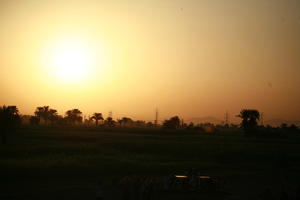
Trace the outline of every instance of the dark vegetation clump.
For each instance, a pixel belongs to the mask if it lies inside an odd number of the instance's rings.
[[[241,110],[239,115],[237,116],[241,118],[242,118],[241,126],[244,130],[245,134],[248,136],[256,132],[257,130],[258,121],[260,118],[260,113],[256,110],[246,109],[242,109],[244,110]]]
[[[163,128],[170,129],[179,129],[180,127],[180,118],[177,116],[175,116],[169,119],[170,120],[165,120],[163,124]]]
[[[14,132],[16,129],[21,123],[19,112],[16,106],[4,106],[0,107],[0,125],[1,139],[3,144],[6,144],[7,142],[7,138],[9,133]]]

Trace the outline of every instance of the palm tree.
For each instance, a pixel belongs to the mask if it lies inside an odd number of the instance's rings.
[[[7,139],[7,134],[9,131],[13,131],[19,124],[20,126],[21,120],[19,114],[19,112],[16,106],[1,106],[0,109],[0,129],[2,141],[3,144],[5,144]]]
[[[112,117],[107,117],[104,123],[108,126],[110,127],[115,126],[115,122],[116,123],[113,119]]]
[[[92,117],[92,119],[94,119],[96,123],[96,127],[98,125],[98,121],[100,120],[104,120],[103,119],[102,113],[94,113]]]
[[[72,124],[75,124],[76,122],[81,123],[82,121],[82,112],[78,109],[71,109],[73,110],[68,110],[66,113],[66,117],[65,117],[68,122]]]
[[[44,121],[46,125],[50,117],[50,113],[49,106],[43,106],[41,107],[37,107],[35,112],[34,112],[37,117],[44,120]]]
[[[248,109],[245,109],[241,110],[239,115],[237,116],[241,118],[242,118],[241,126],[244,130],[246,134],[248,134],[254,131],[257,126],[258,122],[258,121],[260,118],[260,114],[258,110]]]

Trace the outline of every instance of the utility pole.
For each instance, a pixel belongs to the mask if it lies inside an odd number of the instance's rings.
[[[158,123],[158,109],[156,107],[155,116],[155,120],[154,123],[156,127]]]
[[[262,127],[264,124],[264,113],[262,112],[260,116],[260,120]]]
[[[226,111],[225,116],[225,125],[229,125],[229,115],[228,111]]]

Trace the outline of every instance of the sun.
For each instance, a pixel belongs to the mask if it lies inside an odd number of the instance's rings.
[[[51,47],[47,51],[47,64],[48,71],[52,77],[54,77],[60,81],[66,83],[81,83],[88,80],[94,73],[96,64],[99,57],[98,53],[93,44],[88,42],[77,39],[71,38],[65,38],[64,40],[60,40],[51,44]]]
[[[66,82],[77,82],[82,81],[88,78],[88,76],[92,73],[92,69],[94,64],[94,60],[93,53],[92,49],[86,44],[81,43],[77,41],[66,41],[66,42],[59,44],[53,49],[51,61],[51,67],[55,76],[62,80]]]
[[[71,80],[80,80],[85,79],[89,72],[90,74],[90,70],[92,63],[92,58],[87,48],[80,46],[82,45],[74,44],[64,44],[62,45],[57,47],[57,48],[56,52],[54,52],[52,60],[52,64],[56,75],[62,79]]]

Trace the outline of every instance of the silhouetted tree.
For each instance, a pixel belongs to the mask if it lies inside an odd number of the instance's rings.
[[[67,121],[71,124],[80,123],[82,122],[82,112],[78,109],[71,109],[73,110],[68,110],[66,113],[66,117],[65,117]]]
[[[49,120],[50,120],[52,124],[58,121],[59,116],[58,115],[57,110],[53,109],[50,109],[49,112]]]
[[[250,109],[244,109],[242,110],[241,110],[239,115],[237,116],[241,118],[242,118],[241,126],[244,130],[246,134],[248,134],[252,133],[256,130],[259,118],[260,118],[260,114],[259,111]]]
[[[37,107],[35,112],[34,112],[36,116],[40,119],[43,119],[46,125],[49,119],[50,114],[49,110],[49,106],[43,106],[41,107]]]
[[[115,126],[116,122],[114,121],[112,117],[107,117],[105,121],[104,120],[104,124],[110,127],[111,127]]]
[[[96,125],[98,125],[98,121],[100,120],[104,120],[103,119],[102,113],[94,113],[92,117],[93,121],[94,119],[96,123]]]
[[[120,125],[121,126],[127,126],[132,124],[133,122],[133,120],[132,119],[127,117],[123,117],[123,118],[118,120],[118,122]]]
[[[21,122],[19,114],[19,112],[16,106],[3,106],[1,107],[0,108],[0,129],[2,141],[3,144],[6,144],[7,140],[7,136],[8,132],[14,131],[20,124]]]
[[[57,117],[58,115],[57,110],[53,109],[50,109],[49,106],[44,106],[40,107],[37,107],[35,111],[36,118],[37,116],[39,119],[43,119],[46,125],[47,123],[48,125],[48,121],[51,121],[53,123],[55,121],[57,121],[58,117]]]
[[[181,121],[179,117],[177,116],[173,116],[175,117],[171,117],[169,120],[165,120],[163,123],[163,128],[174,129],[178,129],[180,126]]]

